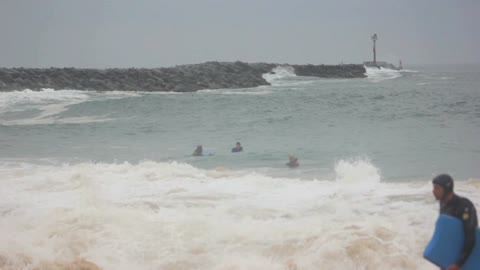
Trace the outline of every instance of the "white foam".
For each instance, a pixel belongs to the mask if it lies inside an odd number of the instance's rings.
[[[121,99],[131,97],[137,97],[142,96],[143,92],[133,91],[109,91],[101,92],[91,91],[87,91],[90,93],[95,96],[108,98],[109,99]],[[147,93],[149,92],[144,92]]]
[[[146,95],[179,95],[186,94],[190,94],[193,92],[183,92],[165,91],[146,91],[139,91],[135,93]]]
[[[220,89],[205,89],[201,90],[198,90],[197,93],[217,93],[223,91]]]
[[[292,77],[296,77],[296,75],[294,71],[294,68],[290,66],[276,66],[270,73],[266,73],[261,76],[268,82],[272,84],[275,84],[275,82],[281,79],[286,78]]]
[[[401,71],[399,72],[408,73],[419,73],[419,71],[415,70],[402,69],[398,71]]]
[[[33,110],[41,111],[34,116],[30,116],[27,118],[8,120],[0,120],[0,125],[32,125],[55,124],[80,124],[102,122],[114,120],[106,115],[59,118],[57,116],[68,110],[69,106],[93,100],[102,100],[121,99],[146,95],[154,95],[159,94],[163,95],[178,94],[182,93],[168,92],[151,92],[129,91],[110,91],[104,92],[72,90],[65,90],[43,89],[40,91],[34,91],[27,89],[22,91],[4,92],[0,92],[0,114],[4,113],[19,112]]]
[[[345,160],[340,160],[336,162],[335,167],[336,176],[337,176],[336,180],[345,183],[354,183],[361,178],[362,184],[366,182],[373,183],[379,183],[381,179],[381,175],[380,170],[371,163],[371,161],[366,158],[357,158],[359,159]]]
[[[111,99],[120,99],[141,95],[135,92],[124,92],[120,91],[102,92],[71,90],[62,90],[44,89],[41,91],[34,91],[27,89],[22,91],[6,92],[0,92],[0,113],[13,112],[20,112],[30,110],[36,110],[41,111],[36,115],[28,118],[9,120],[0,120],[0,125],[26,125],[57,124],[75,123],[78,124],[100,122],[110,121],[113,120],[105,115],[83,117],[79,117],[57,118],[58,115],[68,110],[69,106],[92,100]]]
[[[401,77],[402,75],[401,71],[396,70],[388,69],[382,67],[378,68],[366,67],[365,66],[367,79],[373,82],[379,82],[381,81],[395,79]]]
[[[268,95],[274,93],[271,91],[230,91],[228,92],[224,92],[221,94],[228,95]]]
[[[58,124],[78,124],[97,123],[106,122],[114,120],[113,118],[109,118],[105,116],[100,117],[73,117],[63,118],[57,119],[53,117],[36,117],[27,119],[15,120],[1,121],[0,124],[5,126],[20,125],[35,125]]]
[[[96,98],[111,99],[121,99],[131,97],[137,97],[151,92],[112,91],[103,92],[76,90],[65,90],[43,89],[40,91],[34,91],[27,89],[22,91],[0,92],[0,112],[15,110],[15,107],[24,106],[29,106],[30,109],[34,105],[49,105],[54,103],[59,104],[67,103],[70,104],[76,104]]]
[[[31,125],[54,124],[62,124],[71,123],[80,124],[111,121],[112,119],[105,116],[87,117],[79,117],[59,118],[55,118],[55,116],[67,110],[68,110],[68,106],[80,103],[83,101],[74,101],[72,102],[67,102],[51,104],[37,107],[35,108],[42,112],[36,116],[28,118],[14,120],[10,120],[0,121],[0,124],[5,125]]]
[[[240,173],[228,170],[201,170],[185,164],[146,162],[135,164],[113,164],[89,163],[55,166],[20,163],[15,166],[0,164],[0,258],[6,258],[14,269],[32,269],[41,261],[51,262],[84,258],[104,269],[371,269],[435,269],[419,255],[431,235],[431,230],[438,212],[438,204],[432,199],[430,182],[426,179],[424,183],[387,183],[379,181],[380,173],[370,161],[337,161],[337,181],[304,181],[286,178],[274,178],[253,172]],[[480,201],[480,187],[477,180],[457,183],[457,188],[478,205]],[[376,188],[355,192],[356,183],[373,183]]]
[[[52,89],[45,89],[41,91],[34,91],[27,89],[22,91],[4,92],[0,92],[0,112],[10,111],[19,109],[15,107],[23,106],[21,110],[27,109],[31,109],[35,105],[42,104],[46,104],[58,102],[62,103],[63,102],[70,103],[72,104],[82,102],[90,98],[89,93],[84,91],[70,90],[63,90],[55,91]]]
[[[256,88],[257,89],[247,91],[227,90],[202,90],[198,91],[198,93],[203,94],[224,95],[268,95],[273,93],[272,91],[268,90],[259,90]]]

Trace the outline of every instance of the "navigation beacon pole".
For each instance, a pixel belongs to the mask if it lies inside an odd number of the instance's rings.
[[[376,64],[376,41],[378,38],[377,34],[374,34],[371,38],[373,42],[373,57],[374,55],[373,62],[375,66]]]

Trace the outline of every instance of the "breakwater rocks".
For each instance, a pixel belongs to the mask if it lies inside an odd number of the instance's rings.
[[[200,64],[184,65],[166,68],[140,69],[135,68],[121,69],[93,69],[59,68],[38,69],[34,68],[0,68],[0,91],[11,91],[28,89],[39,90],[44,88],[85,90],[104,91],[161,91],[192,92],[203,89],[242,88],[256,87],[270,84],[261,76],[271,71],[280,64],[258,63],[246,63],[238,62],[208,62]],[[365,77],[365,68],[361,65],[340,65],[336,66],[320,65],[290,65],[298,76],[310,76],[330,78],[358,78]]]
[[[366,77],[365,73],[366,73],[365,67],[363,65],[350,64],[346,65],[291,65],[294,69],[296,76],[307,76],[327,78],[362,78]]]

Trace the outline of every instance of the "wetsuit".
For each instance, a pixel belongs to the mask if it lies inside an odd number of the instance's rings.
[[[293,168],[297,167],[299,166],[298,159],[296,158],[292,160],[291,160],[287,163],[286,164],[288,167]]]
[[[192,155],[195,156],[202,156],[203,154],[203,149],[201,147],[197,147],[193,153]]]
[[[445,203],[440,202],[440,213],[454,217],[459,219],[463,222],[463,226],[465,239],[463,249],[461,255],[457,261],[456,264],[461,267],[465,262],[467,260],[475,245],[475,235],[478,224],[476,210],[474,206],[471,201],[465,198],[458,196],[455,193],[452,198],[449,202]]]
[[[243,147],[240,146],[240,147],[237,148],[237,147],[232,148],[231,152],[233,153],[236,152],[242,152],[243,151]]]

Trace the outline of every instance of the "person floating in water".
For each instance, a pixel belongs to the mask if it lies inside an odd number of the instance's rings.
[[[203,156],[203,150],[202,145],[198,145],[196,149],[194,151],[192,155],[195,156]]]
[[[243,151],[243,148],[240,143],[241,142],[237,142],[234,148],[231,149],[231,151],[232,153],[241,152]]]
[[[295,168],[299,166],[298,159],[294,154],[289,154],[289,161],[286,165],[291,168]]]

